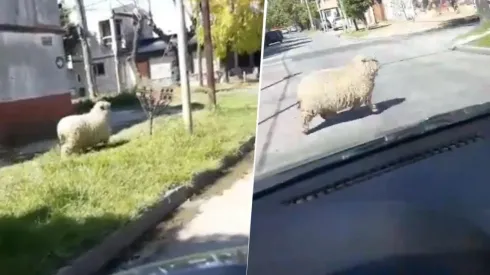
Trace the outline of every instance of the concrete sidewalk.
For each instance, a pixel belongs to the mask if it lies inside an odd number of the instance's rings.
[[[231,174],[227,175],[228,179],[222,179],[203,194],[181,206],[175,216],[161,224],[147,242],[142,244],[138,252],[128,253],[129,259],[115,268],[112,272],[131,268],[144,264],[162,260],[166,260],[188,255],[248,244],[252,202],[253,186],[253,154],[245,162],[238,165]]]
[[[419,14],[414,21],[389,21],[380,23],[378,27],[373,27],[366,35],[352,39],[362,40],[391,37],[401,35],[408,35],[441,29],[442,28],[453,27],[476,22],[478,18],[476,10],[473,6],[460,6],[460,12],[458,13],[451,11],[436,15],[432,12],[428,12],[423,14]]]

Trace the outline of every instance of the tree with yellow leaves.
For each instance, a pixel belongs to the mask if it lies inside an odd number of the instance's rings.
[[[255,1],[253,0],[209,0],[210,4],[211,22],[211,32],[215,57],[221,60],[226,58],[231,51],[241,54],[251,54],[261,49],[263,16],[262,9],[263,11],[264,0]],[[202,25],[198,24],[197,32],[199,44],[203,45],[203,32]],[[194,0],[198,6],[200,0]]]

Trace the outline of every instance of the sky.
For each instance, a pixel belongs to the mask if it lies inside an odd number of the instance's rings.
[[[84,2],[88,24],[88,28],[92,31],[96,31],[98,28],[98,21],[110,18],[110,12],[111,6],[114,8],[120,6],[137,2],[138,6],[148,11],[149,2],[151,2],[151,8],[155,23],[160,28],[166,33],[177,33],[179,28],[178,19],[178,13],[173,3],[173,0],[84,0]],[[75,9],[75,0],[64,0],[64,5],[69,8]],[[78,22],[78,18],[77,13],[73,12],[71,15],[71,19],[76,22]],[[186,8],[190,11],[189,0],[184,1]],[[186,24],[188,28],[190,24],[189,18],[186,18]]]

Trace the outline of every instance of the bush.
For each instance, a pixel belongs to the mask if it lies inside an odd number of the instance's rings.
[[[112,108],[116,109],[137,106],[139,106],[139,102],[134,91],[129,92],[124,92],[120,94],[114,95],[108,95],[100,97],[94,100],[88,99],[83,99],[78,101],[74,103],[75,113],[85,113],[89,111],[93,106],[96,101],[101,100],[105,100],[111,103]]]

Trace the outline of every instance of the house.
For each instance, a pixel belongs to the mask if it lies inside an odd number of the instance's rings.
[[[128,61],[131,51],[134,34],[132,17],[128,17],[136,8],[142,13],[148,15],[150,6],[141,5],[136,7],[131,0],[105,1],[89,1],[85,0],[87,24],[90,35],[89,41],[92,58],[92,67],[95,83],[100,94],[111,93],[133,88],[135,83],[133,71]],[[80,45],[76,56],[71,57],[69,73],[72,91],[75,97],[86,96],[86,79]],[[157,0],[143,1],[152,5],[152,16],[157,26],[163,29],[166,34],[170,34],[175,31],[175,26],[162,25],[168,22],[161,19],[168,17],[168,9],[163,10],[158,6],[162,1]],[[157,38],[148,22],[144,20],[139,37],[141,41],[146,41]],[[149,70],[144,63],[138,62],[137,67],[139,71],[145,73]],[[75,23],[79,22],[78,14],[72,13],[70,20]],[[66,6],[74,6],[74,1],[65,1]],[[190,12],[189,1],[185,1],[187,11]],[[190,27],[190,18],[186,16],[187,22]],[[168,1],[171,8],[173,9],[172,1]],[[116,40],[114,45],[112,41],[114,36]]]
[[[86,14],[90,34],[89,39],[89,46],[91,50],[92,60],[92,67],[95,83],[100,94],[109,93],[132,88],[135,83],[134,75],[132,69],[127,60],[131,52],[132,42],[134,36],[133,21],[131,17],[120,15],[130,13],[137,7],[131,4],[114,8],[102,9],[98,9],[92,12],[87,9]],[[86,86],[86,76],[84,68],[81,46],[78,44],[75,56],[71,56],[71,62],[69,70],[70,79],[75,96],[83,97],[87,95]],[[149,38],[153,37],[152,29],[147,22],[143,22],[140,35],[141,39]],[[78,18],[71,18],[72,22],[77,22]],[[139,9],[144,14],[146,11]]]
[[[332,20],[342,14],[341,7],[339,7],[339,0],[317,0],[319,5],[319,9],[322,16],[332,22]],[[368,24],[372,24],[387,20],[385,15],[383,3],[382,5],[381,0],[374,0],[373,5],[365,14]]]
[[[62,38],[64,30],[60,28],[60,17],[56,1],[50,0],[1,0],[0,5],[0,50],[2,57],[0,64],[0,124],[0,143],[7,145],[16,145],[49,136],[55,134],[55,127],[60,118],[72,113],[72,105],[69,90],[70,85],[67,74]]]

